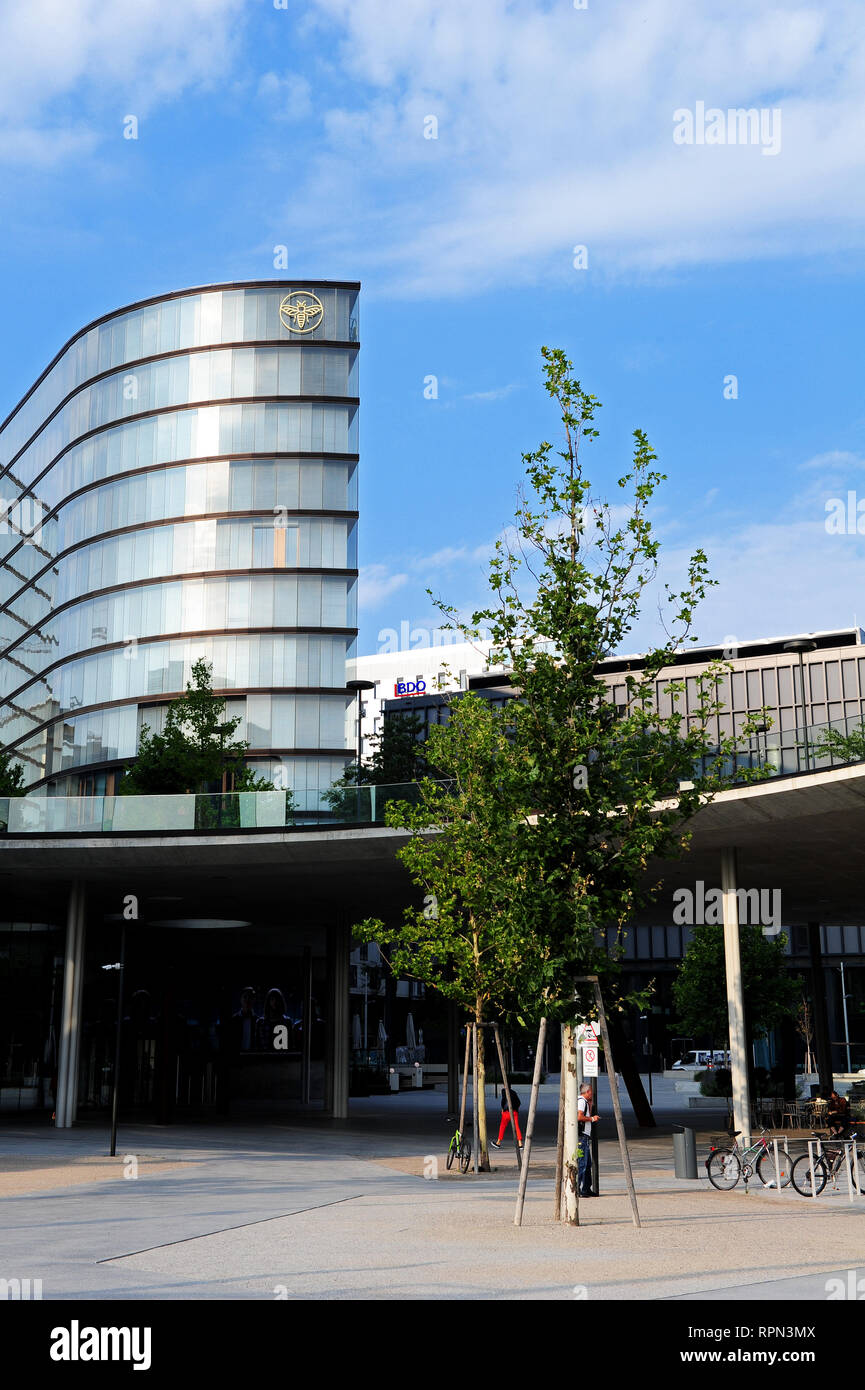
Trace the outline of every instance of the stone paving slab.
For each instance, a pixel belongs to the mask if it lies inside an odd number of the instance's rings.
[[[401,1112],[374,1102],[360,1123],[238,1124],[227,1126],[122,1126],[120,1148],[142,1158],[137,1181],[123,1181],[106,1158],[106,1133],[99,1126],[62,1130],[0,1129],[0,1173],[83,1174],[91,1180],[10,1194],[0,1204],[0,1278],[42,1278],[45,1299],[173,1300],[370,1299],[618,1300],[738,1297],[826,1298],[826,1279],[843,1268],[855,1270],[865,1248],[865,1198],[850,1204],[845,1191],[823,1193],[816,1201],[755,1187],[719,1194],[704,1178],[683,1183],[673,1178],[669,1131],[633,1131],[629,1142],[644,1228],[633,1228],[616,1139],[601,1141],[602,1197],[580,1203],[582,1225],[575,1229],[552,1221],[554,1111],[550,1110],[533,1155],[524,1224],[515,1228],[516,1161],[512,1149],[496,1151],[490,1175],[445,1175],[446,1128],[441,1125],[440,1103],[417,1106],[412,1096]],[[422,1177],[430,1154],[438,1160],[438,1180]]]

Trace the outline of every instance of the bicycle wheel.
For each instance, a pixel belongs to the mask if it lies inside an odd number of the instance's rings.
[[[764,1185],[774,1187],[776,1183],[774,1152],[764,1150],[757,1159],[756,1170],[758,1176]],[[779,1149],[778,1164],[780,1175],[780,1184],[782,1188],[788,1186],[791,1180],[791,1162],[788,1155],[784,1151]]]
[[[823,1157],[816,1157],[812,1165],[810,1155],[806,1153],[799,1156],[792,1165],[791,1176],[794,1189],[802,1195],[808,1197],[820,1194],[826,1185],[828,1178],[827,1166]]]
[[[447,1170],[451,1170],[457,1151],[456,1139],[452,1137],[446,1159],[446,1166]]]
[[[462,1173],[466,1173],[469,1167],[471,1159],[471,1145],[469,1141],[463,1140],[460,1149],[460,1168]]]
[[[709,1181],[719,1190],[729,1190],[736,1186],[741,1176],[741,1164],[738,1154],[731,1150],[716,1150],[710,1157],[707,1166]]]

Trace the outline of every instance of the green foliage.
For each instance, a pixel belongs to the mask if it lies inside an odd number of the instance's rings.
[[[849,763],[865,760],[865,723],[844,733],[839,728],[831,727],[824,729],[819,739],[811,748],[811,753],[814,758],[832,757],[836,762]]]
[[[385,718],[381,734],[371,736],[373,752],[369,761],[360,763],[360,776],[356,760],[347,766],[341,778],[334,783],[325,798],[337,816],[349,820],[358,819],[357,786],[389,786],[418,781],[428,771],[427,746],[417,739],[423,728],[423,720],[411,710]],[[360,814],[365,815],[369,802],[363,797],[360,803]]]
[[[361,939],[379,941],[394,972],[426,981],[482,1022],[493,1002],[499,1009],[516,1002],[526,957],[535,944],[512,929],[512,894],[528,888],[515,831],[520,819],[522,785],[511,750],[509,710],[503,713],[475,695],[465,695],[452,705],[450,723],[429,728],[429,757],[446,782],[424,778],[418,786],[419,803],[393,802],[387,807],[387,824],[411,832],[411,839],[397,852],[413,881],[425,893],[423,904],[407,907],[401,924],[370,920],[355,929]],[[426,833],[438,826],[441,833]]]
[[[509,668],[520,697],[507,713],[511,728],[495,762],[482,774],[488,794],[483,806],[511,817],[507,851],[499,850],[503,832],[492,833],[484,869],[498,883],[497,900],[519,957],[522,1000],[526,1013],[568,1019],[585,1015],[592,1001],[577,976],[609,973],[613,964],[597,938],[598,927],[623,928],[653,889],[641,885],[648,862],[682,852],[686,821],[732,779],[735,740],[712,740],[713,718],[723,709],[719,690],[727,668],[716,662],[697,678],[698,705],[685,720],[683,681],[667,680],[658,700],[658,677],[692,636],[693,613],[710,584],[705,553],[693,552],[681,591],[665,590],[665,641],[619,679],[626,689],[626,703],[615,707],[599,667],[622,648],[640,613],[646,589],[656,578],[659,549],[647,511],[663,478],[644,432],[636,430],[631,465],[616,481],[621,495],[615,505],[596,499],[581,464],[580,445],[595,438],[598,401],[570,376],[571,364],[561,351],[544,348],[546,391],[557,404],[565,436],[557,454],[547,442],[524,458],[529,489],[520,499],[514,526],[498,540],[490,569],[491,604],[463,624],[453,607],[438,602],[449,626],[476,641],[484,628],[493,633],[493,658]],[[460,737],[460,725],[442,731],[442,745]],[[745,741],[766,712],[762,710],[739,734]]]
[[[673,998],[678,1014],[677,1026],[693,1036],[708,1035],[715,1044],[724,1044],[728,1034],[728,1021],[723,927],[710,924],[694,926],[692,937],[673,984]],[[740,946],[747,1035],[752,1041],[763,1036],[787,1017],[796,1017],[803,983],[788,972],[784,954],[785,934],[766,938],[759,926],[740,925]]]
[[[119,794],[200,793],[221,791],[224,773],[230,774],[236,791],[256,791],[273,790],[273,784],[258,776],[244,764],[249,744],[231,739],[241,721],[237,718],[225,721],[226,700],[215,696],[212,687],[212,666],[200,658],[192,667],[192,681],[187,684],[185,693],[168,706],[163,733],[155,735],[147,724],[142,727],[137,758],[120,783]]]
[[[0,747],[0,796],[7,797],[12,797],[24,795],[24,780],[23,771],[19,764],[12,764],[12,753]]]

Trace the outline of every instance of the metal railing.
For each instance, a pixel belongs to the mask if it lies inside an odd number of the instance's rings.
[[[389,801],[417,802],[420,788],[416,782],[389,785],[311,789],[301,792],[272,791],[205,794],[50,797],[46,795],[0,798],[0,832],[10,836],[79,834],[212,833],[310,827],[322,828],[382,825]]]
[[[418,802],[419,783],[407,782],[399,784],[348,786],[338,783],[328,787],[303,790],[172,795],[51,797],[44,795],[0,798],[0,834],[99,834],[209,832],[300,827],[369,826],[385,824],[385,809],[390,801]],[[865,762],[865,734],[862,755],[842,756],[817,752],[830,730],[847,737],[864,729],[862,717],[853,716],[824,724],[755,734],[722,764],[722,772],[735,783],[757,768],[768,778],[797,775]],[[710,770],[716,761],[710,753],[695,769],[695,778]]]

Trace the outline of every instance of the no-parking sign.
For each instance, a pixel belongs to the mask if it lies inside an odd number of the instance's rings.
[[[583,1046],[582,1050],[583,1054],[583,1073],[585,1077],[598,1077],[598,1049],[596,1044],[589,1044]]]

